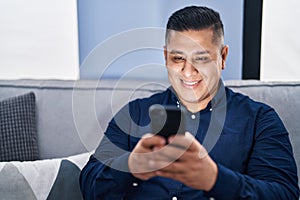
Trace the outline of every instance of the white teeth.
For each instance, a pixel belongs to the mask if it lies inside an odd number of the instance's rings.
[[[197,81],[193,82],[189,82],[183,81],[184,84],[191,86],[196,84],[197,83],[199,82]]]

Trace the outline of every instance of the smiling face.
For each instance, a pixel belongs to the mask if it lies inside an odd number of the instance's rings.
[[[215,40],[213,29],[206,29],[198,31],[170,31],[168,37],[164,53],[169,80],[177,95],[182,104],[186,106],[189,111],[196,112],[205,108],[210,100],[214,97],[218,89],[222,69],[225,67],[225,62],[228,52],[228,46],[223,46],[223,39]]]

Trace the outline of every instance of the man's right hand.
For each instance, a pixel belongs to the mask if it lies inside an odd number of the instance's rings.
[[[157,150],[158,150],[166,145],[166,141],[163,137],[155,135],[149,134],[145,134],[140,140],[131,153],[129,157],[128,162],[129,169],[133,175],[134,176],[142,180],[147,180],[157,175],[155,174],[156,170],[153,166],[156,159]]]

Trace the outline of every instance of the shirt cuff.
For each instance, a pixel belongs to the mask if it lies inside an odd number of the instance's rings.
[[[216,182],[212,189],[208,192],[204,192],[206,193],[206,196],[214,197],[218,199],[235,199],[235,197],[237,194],[238,188],[240,187],[239,180],[239,176],[231,170],[225,167],[220,164],[217,164],[218,168],[218,174]]]
[[[138,179],[133,176],[129,169],[128,164],[128,158],[130,154],[129,152],[115,159],[114,160],[111,165],[110,167],[111,169],[111,174],[113,178],[114,181],[119,185],[126,188],[134,187],[142,181]]]

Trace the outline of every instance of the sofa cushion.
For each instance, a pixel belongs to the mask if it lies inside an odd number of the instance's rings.
[[[0,102],[0,161],[30,161],[38,159],[39,154],[38,150],[37,137],[36,121],[35,112],[35,96],[33,92],[13,97],[4,100]]]
[[[79,184],[79,176],[81,170],[88,160],[92,152],[88,152],[72,156],[61,158],[32,161],[18,162],[20,161],[8,162],[0,162],[0,192],[1,196],[0,199],[15,199],[30,200],[35,199],[40,200],[49,199],[47,200],[56,199],[63,199],[82,200]],[[18,192],[14,191],[18,190]]]

